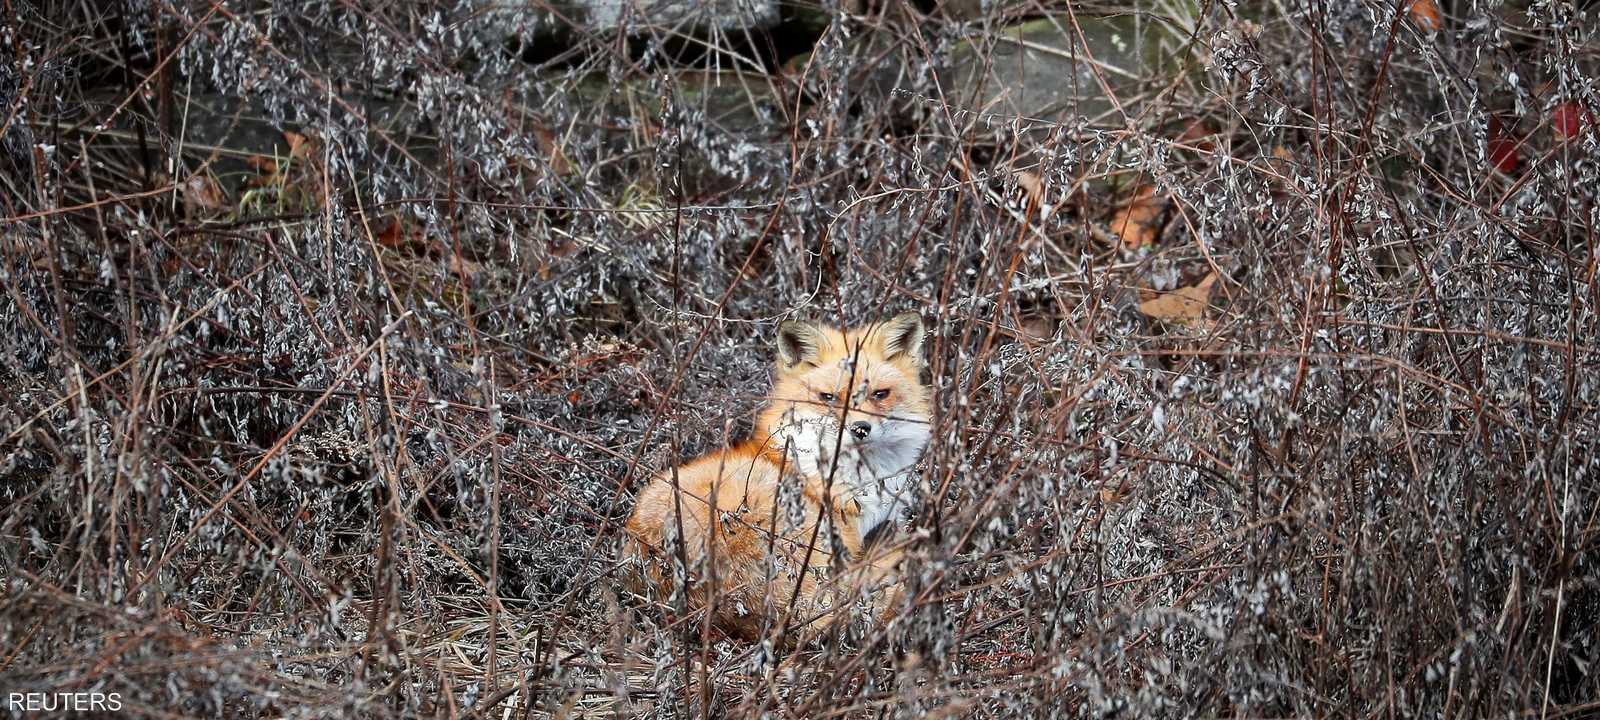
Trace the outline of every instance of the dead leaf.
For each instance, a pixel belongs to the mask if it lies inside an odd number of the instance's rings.
[[[572,169],[572,164],[565,154],[555,134],[543,125],[535,124],[533,128],[539,145],[546,155],[550,169],[554,173],[559,176],[567,175]]]
[[[373,236],[374,241],[381,246],[414,255],[422,255],[426,249],[425,235],[421,227],[401,217],[392,217],[387,220]]]
[[[1139,304],[1140,311],[1149,317],[1171,323],[1193,327],[1204,326],[1205,312],[1209,305],[1209,297],[1217,276],[1215,272],[1210,272],[1199,284],[1160,294]]]
[[[379,244],[385,247],[394,248],[399,247],[402,239],[402,222],[397,219],[390,222],[386,228],[378,233],[376,239]]]
[[[293,131],[284,131],[284,137],[289,149],[289,157],[294,160],[300,160],[305,159],[313,148],[313,144],[307,136]]]
[[[1128,498],[1131,494],[1131,490],[1125,482],[1115,487],[1101,487],[1098,491],[1098,495],[1100,502],[1104,505],[1110,505],[1119,503]]]
[[[1427,31],[1437,30],[1443,27],[1443,16],[1435,0],[1411,0],[1407,8],[1411,21],[1420,29]]]
[[[246,158],[245,162],[261,176],[264,178],[270,178],[276,176],[278,172],[278,164],[275,159],[269,157],[257,155],[253,155]]]
[[[1043,207],[1044,193],[1042,181],[1038,175],[1030,171],[1021,171],[1015,174],[1019,185],[1023,189],[1031,204],[1035,207]]]
[[[1036,315],[1023,318],[1019,326],[1020,334],[1030,340],[1037,341],[1048,341],[1054,337],[1057,322],[1055,318],[1041,315]]]
[[[1216,147],[1214,140],[1218,132],[1210,123],[1198,119],[1189,123],[1177,139],[1180,143],[1188,144],[1199,150],[1206,152],[1214,152]]]
[[[475,276],[481,272],[483,268],[481,264],[476,261],[465,258],[457,253],[452,253],[449,259],[448,268],[451,273],[465,277],[470,277]]]
[[[1137,189],[1132,200],[1117,210],[1111,221],[1111,229],[1120,238],[1125,249],[1133,250],[1154,245],[1159,235],[1161,227],[1160,221],[1166,205],[1165,200],[1156,198],[1152,187],[1145,185]]]
[[[216,180],[208,175],[194,175],[183,184],[183,201],[186,214],[192,217],[229,208],[225,195]]]

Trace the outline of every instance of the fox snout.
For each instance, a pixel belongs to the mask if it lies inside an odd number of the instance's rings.
[[[893,419],[866,412],[851,411],[842,416],[834,415],[825,422],[828,427],[837,428],[842,425],[845,432],[844,441],[853,444],[861,444],[880,439],[888,427],[886,423]],[[830,432],[828,439],[833,439]]]
[[[789,439],[808,447],[813,446],[826,451],[841,441],[845,446],[860,445],[884,433],[882,418],[862,417],[853,412],[848,414],[834,413],[823,415],[811,415],[797,411],[789,416],[786,423],[778,428],[778,436]]]

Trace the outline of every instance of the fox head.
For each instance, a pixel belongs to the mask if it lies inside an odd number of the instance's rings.
[[[910,313],[846,330],[815,323],[790,321],[778,328],[775,380],[768,405],[758,419],[758,431],[774,446],[785,447],[800,472],[813,479],[842,479],[842,485],[863,491],[875,482],[880,489],[889,478],[903,476],[916,462],[931,435],[931,392],[920,379],[927,366],[923,350],[924,329],[919,314]]]

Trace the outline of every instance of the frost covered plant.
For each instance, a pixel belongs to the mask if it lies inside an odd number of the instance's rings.
[[[115,690],[129,706],[204,715],[419,715],[574,710],[634,715],[823,715],[872,706],[993,716],[1574,715],[1595,697],[1600,581],[1594,562],[1599,384],[1594,283],[1600,139],[1582,113],[1598,115],[1594,20],[1571,3],[1454,3],[1440,31],[1419,30],[1399,3],[1239,3],[1175,9],[1167,2],[942,5],[926,16],[884,5],[735,2],[714,26],[673,4],[283,3],[171,1],[55,8],[12,2],[0,30],[0,246],[0,628],[11,691]],[[936,419],[912,488],[919,510],[904,526],[906,593],[892,623],[847,627],[800,651],[725,639],[673,597],[634,596],[618,581],[617,535],[647,477],[745,435],[772,360],[755,351],[780,320],[802,315],[845,325],[907,309],[925,316]],[[1022,117],[1003,103],[962,106],[952,62],[1011,72],[1030,59],[1073,57],[1029,25],[1092,37],[1103,13],[1159,34],[1182,68],[1098,67],[1119,100],[1060,101]],[[1147,241],[1129,248],[1111,221],[1148,187]],[[1191,317],[1161,316],[1147,302],[1211,282]]]

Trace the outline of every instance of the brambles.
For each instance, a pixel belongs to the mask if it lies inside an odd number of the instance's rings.
[[[94,685],[124,694],[124,706],[205,716],[535,714],[822,716],[891,707],[909,716],[948,708],[952,696],[986,716],[1574,716],[1595,699],[1600,586],[1593,560],[1597,498],[1596,145],[1569,103],[1593,104],[1595,25],[1569,3],[1445,4],[1434,29],[1422,3],[1015,3],[825,5],[751,4],[744,27],[640,11],[581,18],[527,3],[437,3],[136,2],[104,17],[82,2],[49,14],[12,2],[0,42],[0,401],[0,675],[8,692]],[[853,624],[817,647],[786,654],[715,637],[673,597],[632,597],[618,580],[613,544],[648,475],[746,432],[771,359],[760,351],[778,320],[805,315],[846,324],[900,310],[922,310],[940,410],[911,522],[907,603],[888,630]]]

